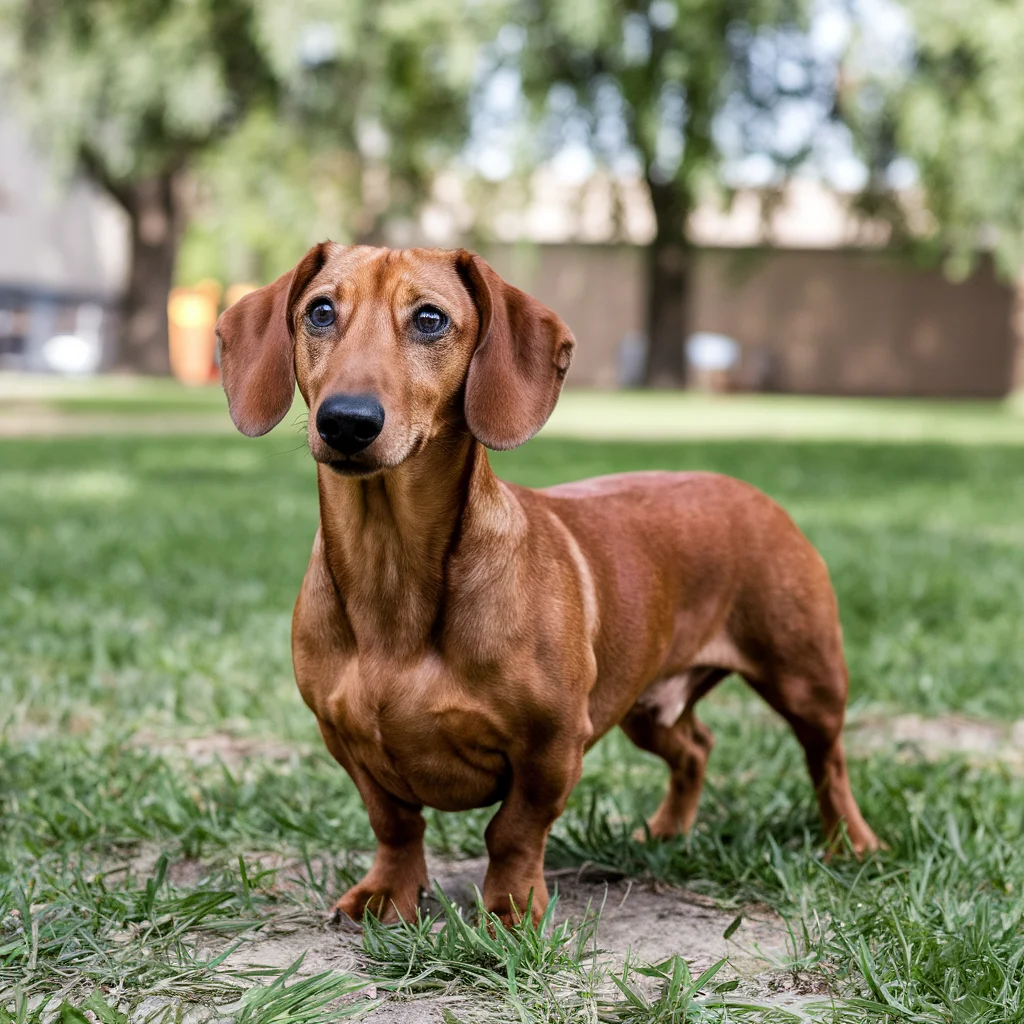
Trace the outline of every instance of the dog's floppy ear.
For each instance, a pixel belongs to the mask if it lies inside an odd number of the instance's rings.
[[[479,335],[466,380],[464,405],[466,420],[472,434],[490,449],[503,450],[520,446],[540,430],[552,412],[571,361],[575,343],[571,331],[557,315],[524,292],[504,282],[480,256],[462,249],[457,256],[457,268],[478,309]]]
[[[328,243],[320,243],[309,250],[295,268],[268,285],[244,296],[221,314],[216,325],[216,333],[220,346],[220,362],[223,387],[227,395],[230,415],[239,432],[251,437],[265,434],[280,422],[291,406],[295,389],[294,351],[292,304],[306,285],[322,268],[326,260]]]

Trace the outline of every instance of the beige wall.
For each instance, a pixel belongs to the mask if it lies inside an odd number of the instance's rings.
[[[939,270],[915,268],[891,254],[861,250],[772,250],[704,249],[698,253],[690,324],[693,330],[722,332],[740,341],[745,356],[738,378],[747,385],[788,392],[881,395],[1002,396],[1012,388],[1016,341],[1013,325],[1014,290],[998,281],[987,261],[967,282],[950,283]],[[499,272],[556,310],[572,327],[580,346],[568,381],[576,386],[615,387],[619,379],[619,352],[623,337],[643,330],[642,251],[628,246],[554,245],[492,248],[487,253]]]
[[[569,386],[613,388],[619,385],[619,348],[624,337],[643,330],[642,250],[629,246],[581,245],[544,245],[498,246],[487,250],[485,254],[499,274],[558,312],[569,325],[577,340],[577,349],[567,380]]]

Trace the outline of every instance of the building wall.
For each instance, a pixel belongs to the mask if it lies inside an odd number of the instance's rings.
[[[41,346],[56,333],[96,333],[108,365],[113,359],[117,329],[117,310],[127,271],[128,245],[126,216],[108,196],[81,178],[62,183],[34,145],[24,124],[0,104],[0,370],[45,370]]]
[[[0,285],[56,292],[83,293],[114,300],[124,285],[127,272],[127,217],[114,201],[96,187],[79,178],[62,183],[52,167],[34,147],[25,125],[0,105]]]
[[[693,330],[723,333],[739,341],[744,356],[736,378],[738,385],[794,393],[991,397],[1003,396],[1012,388],[1017,345],[1014,321],[1015,290],[997,279],[988,260],[962,284],[948,281],[939,270],[914,267],[894,254],[870,250],[703,249],[697,253],[690,321]],[[497,271],[556,310],[569,323],[579,343],[568,383],[586,387],[616,387],[620,381],[623,340],[640,336],[643,328],[642,251],[629,246],[550,245],[493,247],[488,253]]]
[[[526,245],[493,246],[484,253],[498,273],[554,310],[567,322],[576,337],[577,347],[567,381],[567,385],[600,388],[616,388],[620,381],[620,353],[624,340],[642,335],[644,322],[642,283],[642,250],[636,247],[582,244],[552,245]]]

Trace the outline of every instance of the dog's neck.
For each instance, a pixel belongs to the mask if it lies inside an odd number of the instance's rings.
[[[395,656],[409,655],[439,643],[445,622],[450,563],[466,533],[489,533],[505,519],[517,517],[510,496],[491,470],[484,447],[467,433],[435,440],[397,467],[367,478],[343,477],[324,465],[318,466],[321,530],[324,553],[359,651],[382,649]]]

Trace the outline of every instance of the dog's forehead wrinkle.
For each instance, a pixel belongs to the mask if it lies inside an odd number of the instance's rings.
[[[347,293],[365,287],[363,277],[373,266],[379,256],[384,250],[363,246],[337,247],[311,284],[316,284],[332,290],[337,294]]]
[[[377,295],[383,295],[387,293],[388,280],[390,276],[389,272],[393,255],[393,250],[383,250],[373,262],[374,281],[371,292]]]
[[[403,310],[427,303],[436,304],[455,318],[462,318],[476,312],[447,250],[416,249],[396,250],[366,246],[339,247],[304,292],[303,299],[307,304],[316,290],[329,294],[340,304],[349,303],[354,311],[363,306],[381,305]]]

